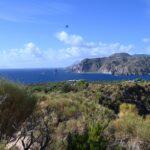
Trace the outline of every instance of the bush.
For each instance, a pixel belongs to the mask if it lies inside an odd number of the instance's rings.
[[[71,134],[71,132],[68,136],[68,148],[66,149],[71,150],[105,150],[107,146],[108,142],[106,138],[103,135],[103,133],[104,129],[102,124],[98,123],[92,125],[86,130],[88,131],[84,133],[80,135],[81,134],[75,133]]]
[[[73,133],[72,135],[71,132],[68,136],[68,145],[67,150],[89,150],[88,135],[87,134],[81,135],[77,133]]]
[[[89,85],[89,83],[83,80],[78,80],[80,81],[76,81],[75,86],[76,86],[78,90],[86,89]]]
[[[99,94],[100,92],[99,102],[100,104],[113,110],[117,113],[119,112],[119,106],[123,103],[127,103],[134,104],[136,105],[138,109],[138,113],[141,115],[145,115],[149,113],[150,113],[150,86],[149,82],[130,82],[126,81],[124,82],[108,84],[103,84],[103,86],[99,86]]]
[[[118,115],[125,115],[132,114],[137,115],[138,113],[136,106],[136,105],[124,103],[120,105],[120,114]]]
[[[4,134],[7,136],[12,134],[16,127],[22,123],[32,112],[36,103],[36,101],[35,97],[32,96],[31,93],[27,92],[26,88],[24,86],[7,81],[3,80],[1,80],[0,83],[0,139]]]
[[[61,87],[61,91],[64,93],[68,93],[69,92],[74,91],[74,90],[73,86],[69,83],[64,83]]]
[[[114,146],[117,145],[124,146],[128,149],[132,147],[134,149],[133,147],[136,145],[136,150],[137,148],[137,147],[141,147],[140,149],[146,149],[142,147],[147,147],[150,146],[149,141],[150,143],[150,120],[149,116],[145,117],[139,116],[136,107],[136,105],[130,104],[122,104],[120,107],[120,109],[119,118],[117,119],[111,123],[108,129],[108,133],[111,138],[112,136],[112,139],[111,144],[112,142]],[[124,142],[124,145],[119,145],[122,144],[123,144]]]

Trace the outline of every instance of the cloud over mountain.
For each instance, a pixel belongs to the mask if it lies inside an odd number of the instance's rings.
[[[66,33],[68,32],[62,31],[55,34],[57,39],[64,44],[67,45],[67,48],[57,49],[49,48],[46,50],[40,49],[37,45],[32,42],[25,44],[23,48],[19,48],[7,50],[0,51],[0,59],[1,57],[0,63],[0,67],[3,68],[27,68],[48,67],[62,67],[67,66],[75,62],[84,58],[89,58],[105,56],[118,52],[128,52],[128,53],[132,52],[132,51],[134,47],[132,44],[126,45],[116,42],[116,43],[90,42],[85,41],[83,37],[79,35],[71,34]]]

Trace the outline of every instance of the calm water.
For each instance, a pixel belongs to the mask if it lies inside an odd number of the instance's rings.
[[[68,72],[62,69],[57,69],[59,70],[53,69],[7,69],[9,70],[5,69],[4,70],[0,70],[0,77],[11,80],[27,84],[32,83],[38,83],[51,82],[51,81],[55,82],[69,80],[76,80],[83,79],[89,81],[106,81],[123,80],[130,80],[138,78],[141,78],[146,80],[150,80],[150,76],[117,76],[102,74],[98,74],[94,73],[90,74],[84,74],[86,73],[81,74]]]

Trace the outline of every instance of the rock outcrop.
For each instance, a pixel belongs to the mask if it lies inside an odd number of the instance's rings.
[[[148,55],[130,55],[127,53],[116,53],[108,57],[98,58],[86,59],[82,60],[79,64],[69,67],[69,70],[74,72],[83,73],[94,72],[106,74],[121,75],[146,75],[150,74],[150,56]]]

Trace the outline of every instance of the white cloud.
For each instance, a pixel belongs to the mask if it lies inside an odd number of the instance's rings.
[[[33,67],[35,67],[41,65],[42,62],[40,62],[43,57],[42,51],[34,44],[32,42],[25,44],[23,48],[17,49],[18,48],[14,49],[0,51],[0,58],[1,58],[0,62],[1,62],[0,66],[1,68],[5,67],[10,68],[17,68],[30,67],[28,68]]]
[[[56,38],[62,42],[64,42],[66,44],[75,45],[79,45],[83,43],[83,38],[81,36],[75,35],[70,35],[64,31],[56,33]]]
[[[41,51],[34,43],[30,42],[26,44],[25,45],[24,49],[20,50],[24,52],[23,53],[31,54],[32,55],[36,57],[42,57],[42,52]]]
[[[68,48],[58,49],[54,49],[50,48],[46,50],[41,49],[33,43],[31,42],[25,44],[23,48],[19,48],[7,50],[0,51],[0,68],[30,68],[43,67],[41,68],[48,67],[62,67],[71,65],[71,64],[84,58],[92,58],[97,57],[108,56],[114,53],[123,52],[128,52],[128,53],[132,52],[132,51],[134,47],[132,44],[126,45],[119,43],[106,43],[100,42],[96,43],[92,42],[88,42],[84,41],[83,37],[82,37],[78,35],[71,35],[63,31],[56,34],[57,39],[64,43],[64,44],[68,44]]]
[[[82,36],[76,35],[70,35],[64,31],[63,31],[56,34],[57,39],[64,43],[64,44],[68,44],[72,46],[70,48],[66,49],[66,52],[71,56],[77,56],[81,58],[90,57],[99,57],[109,55],[113,53],[120,52],[131,52],[131,50],[135,47],[131,44],[127,45],[125,45],[118,43],[105,43],[101,42],[97,43],[91,42],[86,42],[83,38]]]
[[[148,43],[150,42],[150,38],[145,38],[144,37],[143,42]]]

